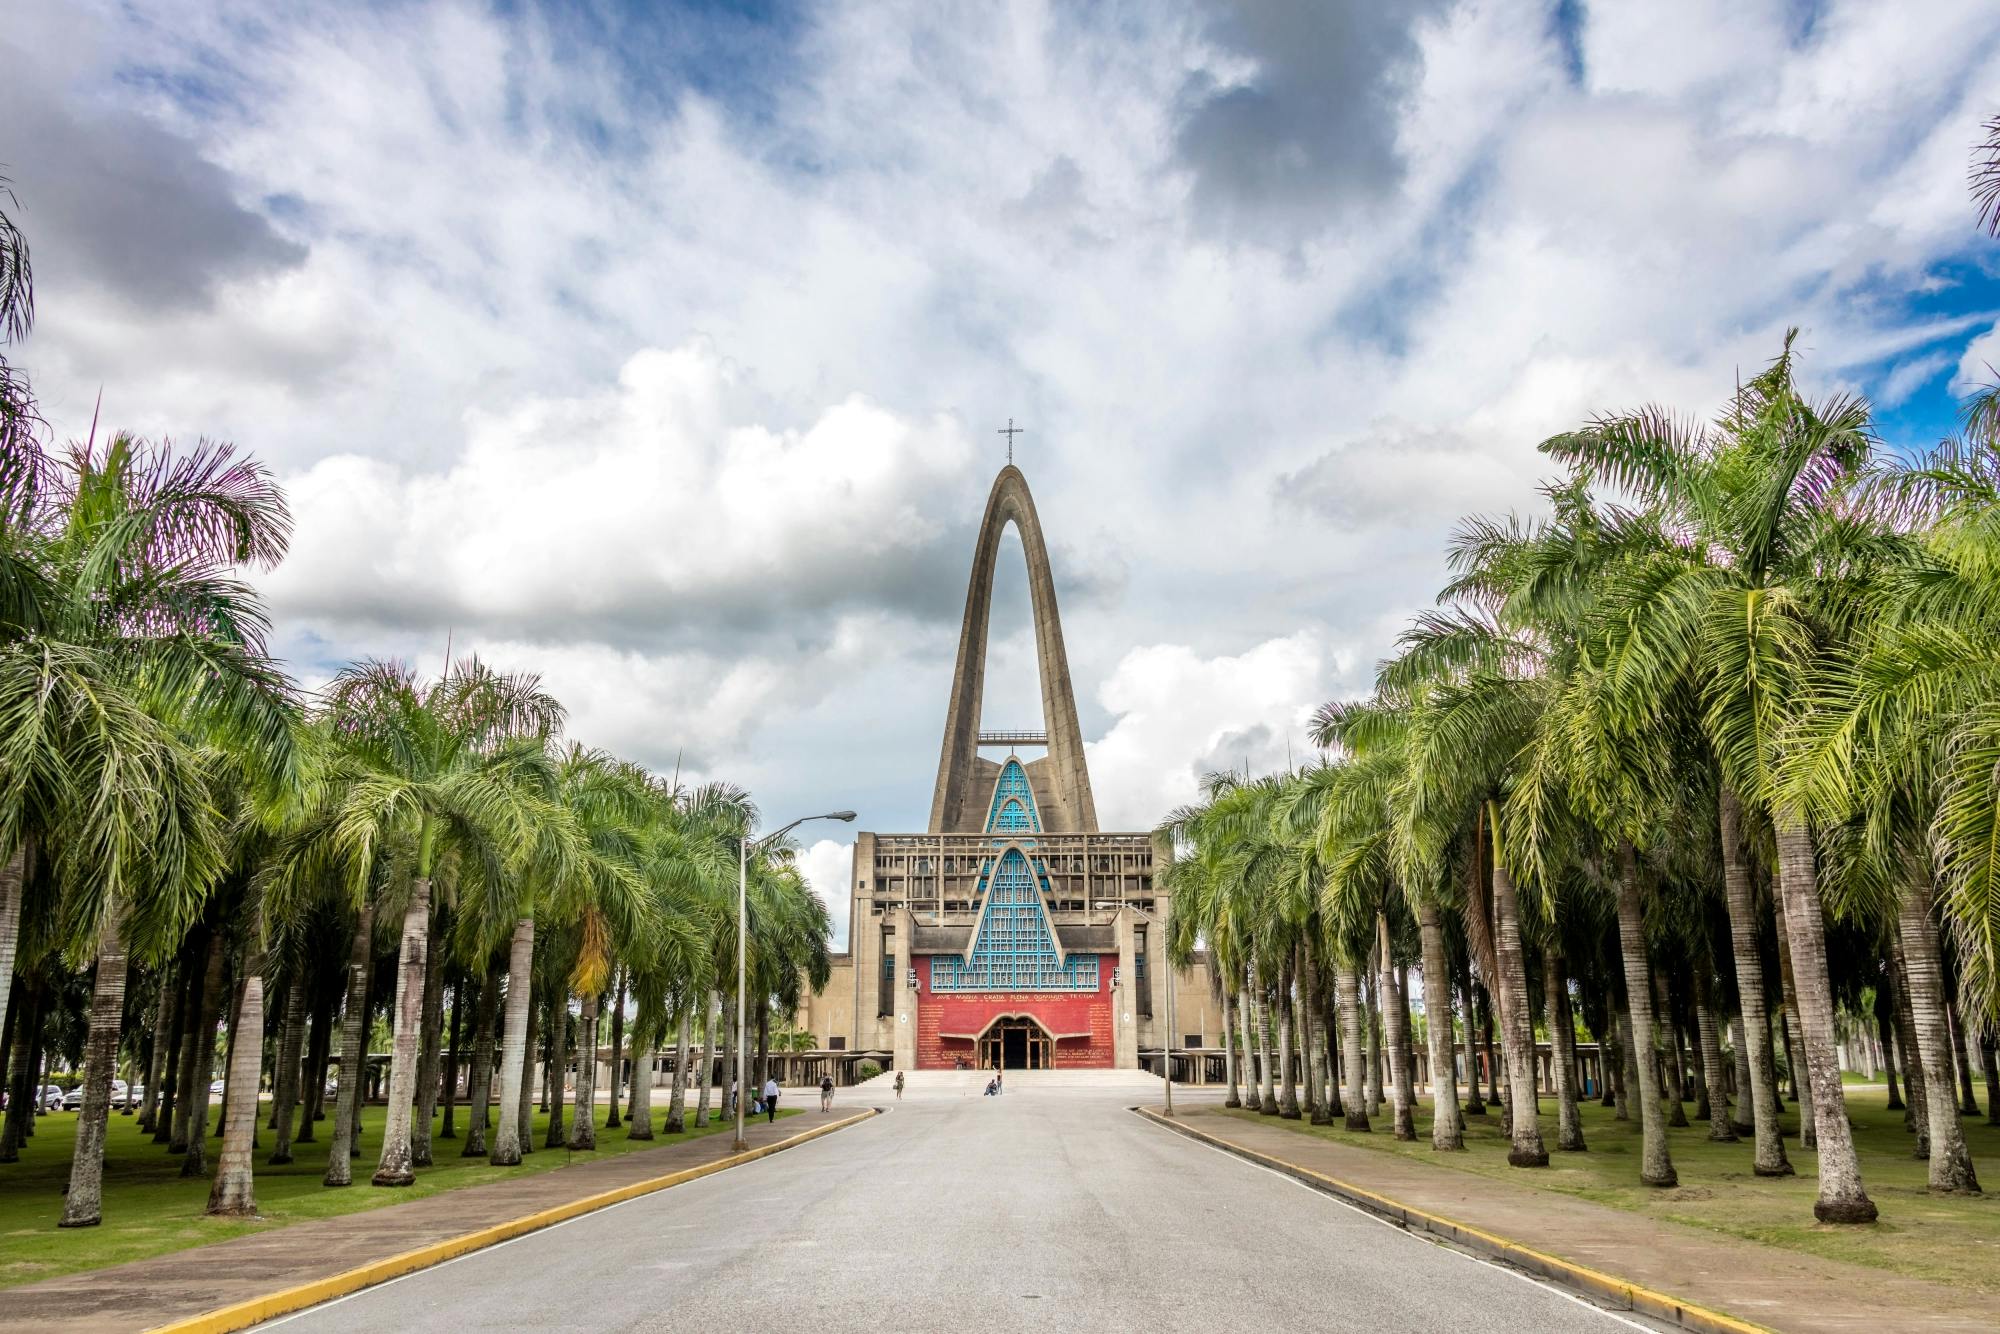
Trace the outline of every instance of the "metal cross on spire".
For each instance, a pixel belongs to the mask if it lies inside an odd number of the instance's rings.
[[[1016,428],[1010,415],[1007,427],[995,432],[1007,436],[1007,461],[1010,467],[1013,463],[1013,436],[1024,432],[1024,428]]]

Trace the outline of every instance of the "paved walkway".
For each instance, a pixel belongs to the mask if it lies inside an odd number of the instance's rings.
[[[1997,1326],[1991,1303],[1955,1288],[1669,1223],[1548,1190],[1446,1169],[1197,1106],[1182,1111],[1181,1120],[1207,1134],[1443,1217],[1704,1307],[1792,1334],[1860,1334],[1892,1329],[1990,1334]]]
[[[1536,1331],[1548,1334],[1628,1334],[1628,1323],[1549,1288],[1395,1229],[1297,1185],[1144,1121],[1127,1108],[1159,1093],[1158,1080],[1066,1078],[1062,1071],[1010,1073],[1004,1097],[981,1097],[983,1079],[915,1078],[886,1115],[770,1158],[524,1237],[290,1317],[282,1334],[490,1330],[686,1331],[691,1330],[935,1331],[1214,1334],[1219,1330]]]
[[[24,1285],[0,1293],[0,1328],[11,1334],[45,1331],[63,1334],[127,1334],[355,1268],[360,1265],[601,1192],[729,1157],[732,1135],[726,1130],[694,1140],[602,1158],[583,1157],[572,1165],[338,1217],[306,1221],[124,1265]],[[770,1123],[756,1118],[745,1127],[753,1149],[854,1114],[870,1104],[849,1096],[831,1115],[818,1112],[816,1097],[808,1111]]]

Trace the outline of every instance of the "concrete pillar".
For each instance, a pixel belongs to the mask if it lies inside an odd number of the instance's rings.
[[[893,1046],[895,1068],[908,1071],[916,1069],[916,1047],[918,1020],[918,995],[909,983],[913,969],[913,957],[910,952],[913,941],[914,916],[906,907],[895,910],[897,947],[897,1002],[895,1008]]]
[[[1119,984],[1114,990],[1112,999],[1114,1008],[1114,1065],[1121,1069],[1138,1069],[1139,1025],[1135,994],[1133,928],[1136,920],[1130,912],[1121,908],[1116,916],[1114,929],[1118,948],[1117,961]]]

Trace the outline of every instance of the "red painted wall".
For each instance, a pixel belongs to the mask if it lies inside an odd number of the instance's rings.
[[[1055,1045],[1057,1068],[1111,1068],[1115,1062],[1112,1028],[1111,968],[1100,959],[1098,990],[1094,993],[1003,992],[933,994],[930,987],[931,956],[918,956],[913,960],[919,984],[916,1053],[918,1069],[951,1069],[955,1057],[975,1060],[974,1044],[971,1040],[946,1038],[943,1033],[977,1034],[997,1015],[1030,1014],[1054,1034],[1089,1034],[1087,1038],[1060,1038]]]

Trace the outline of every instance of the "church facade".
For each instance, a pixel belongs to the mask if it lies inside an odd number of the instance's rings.
[[[1203,959],[1172,978],[1172,1027],[1164,944],[1171,897],[1155,880],[1156,859],[1166,857],[1149,833],[1098,829],[1046,546],[1026,480],[1010,462],[994,482],[976,544],[928,830],[920,833],[858,833],[854,852],[848,952],[836,956],[830,984],[808,997],[797,1020],[828,1052],[907,1069],[1153,1068],[1170,1058],[1181,1077],[1201,1077],[1205,1053],[1221,1046],[1220,1022]],[[1040,731],[982,731],[980,719],[995,561],[1009,523],[1018,530],[1026,557],[1043,713]]]

